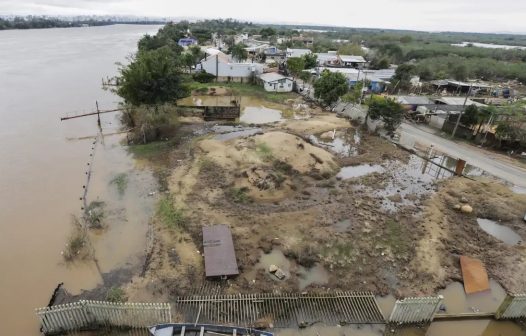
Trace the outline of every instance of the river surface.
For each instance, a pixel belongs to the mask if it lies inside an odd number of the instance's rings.
[[[101,78],[115,74],[117,70],[116,62],[126,62],[126,57],[135,51],[138,39],[146,33],[155,33],[159,26],[118,25],[103,27],[0,31],[0,194],[0,335],[39,335],[34,308],[47,305],[53,290],[59,282],[64,282],[67,289],[74,294],[101,283],[101,275],[92,262],[65,265],[61,256],[71,228],[71,215],[80,215],[82,187],[86,182],[85,174],[97,133],[96,118],[90,117],[60,122],[60,116],[92,111],[97,99],[102,109],[114,108],[119,100],[116,96],[101,89]],[[154,201],[148,194],[148,188],[155,188],[156,183],[150,171],[144,168],[137,169],[133,159],[120,144],[123,136],[107,136],[97,141],[88,199],[105,201],[110,225],[102,232],[91,234],[101,272],[108,272],[115,268],[137,263],[143,253],[145,236]],[[110,113],[102,116],[103,134],[118,131],[118,116]],[[127,174],[127,191],[121,196],[109,182],[118,174]]]

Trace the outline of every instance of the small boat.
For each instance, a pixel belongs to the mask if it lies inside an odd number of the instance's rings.
[[[201,336],[208,334],[219,335],[231,335],[235,336],[239,335],[248,336],[274,336],[273,333],[245,327],[235,326],[226,326],[206,324],[178,323],[171,323],[167,324],[161,324],[150,327],[149,330],[152,336],[176,336],[195,335],[199,334]]]

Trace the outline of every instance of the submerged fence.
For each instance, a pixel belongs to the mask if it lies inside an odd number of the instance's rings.
[[[384,323],[384,319],[373,294],[368,292],[335,292],[320,294],[250,294],[228,295],[196,296],[182,297],[175,301],[175,313],[182,321],[211,324],[222,324],[255,327],[262,323],[278,328],[297,327],[305,327],[315,323],[322,322],[329,325],[379,323]]]
[[[439,296],[435,297],[408,298],[401,300],[397,300],[389,319],[389,323],[405,324],[424,323],[428,323],[432,322],[435,315],[438,311],[443,300],[443,296]]]
[[[40,320],[42,327],[42,331],[46,334],[55,334],[77,330],[94,329],[100,327],[118,327],[141,328],[155,324],[171,322],[171,308],[169,304],[163,303],[116,303],[96,301],[87,301],[83,300],[78,302],[36,309],[36,313]]]
[[[498,309],[495,317],[498,319],[521,319],[526,318],[526,294],[517,294],[515,295],[508,295],[504,301]]]

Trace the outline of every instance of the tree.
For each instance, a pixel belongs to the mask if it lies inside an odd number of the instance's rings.
[[[378,70],[381,69],[385,69],[389,68],[390,64],[388,59],[384,57],[380,59],[376,58],[371,62],[370,67],[372,69]]]
[[[362,48],[360,44],[356,43],[348,43],[343,45],[338,49],[338,53],[342,55],[350,55],[361,56],[365,56],[365,53]]]
[[[306,71],[302,71],[299,75],[298,77],[304,82],[308,82],[310,81],[312,76],[311,73],[310,73]]]
[[[396,70],[395,74],[392,79],[392,82],[395,83],[396,87],[400,89],[401,90],[406,90],[410,89],[411,85],[410,81],[412,77],[415,70],[415,66],[407,64],[403,64],[398,66]]]
[[[389,135],[393,135],[395,130],[396,130],[402,121],[404,112],[402,105],[393,100],[384,98],[377,96],[372,98],[369,104],[369,108],[365,124],[367,124],[367,118],[369,117],[373,120],[382,120],[384,123],[384,127]]]
[[[295,77],[298,77],[301,72],[305,69],[305,62],[303,58],[299,57],[292,57],[287,59],[287,68],[290,73]]]
[[[400,38],[400,42],[404,44],[407,44],[412,42],[413,40],[414,39],[410,36],[409,35],[405,35]]]
[[[195,45],[191,45],[188,50],[191,54],[193,58],[194,64],[195,65],[199,63],[204,57],[205,55],[204,53],[199,46]]]
[[[355,84],[347,94],[345,94],[342,98],[343,101],[356,104],[361,102],[361,99],[363,91],[363,82],[361,81]]]
[[[274,28],[268,27],[260,30],[260,36],[261,34],[263,38],[266,38],[277,35],[276,30],[272,29]]]
[[[304,61],[304,68],[307,69],[311,69],[316,67],[317,65],[317,55],[312,53],[310,53],[302,56],[302,57]]]
[[[121,97],[128,103],[133,105],[150,104],[158,104],[168,102],[174,102],[179,99],[188,95],[189,91],[183,80],[182,67],[182,62],[179,55],[175,54],[168,46],[153,50],[138,52],[129,65],[121,66],[119,70],[118,85],[116,92]]]
[[[453,76],[454,76],[456,80],[462,81],[467,79],[468,73],[468,72],[467,68],[465,64],[459,64],[453,68]]]
[[[245,45],[241,43],[237,43],[239,44],[234,44],[229,50],[229,51],[233,58],[239,62],[241,62],[247,59],[248,57],[248,53],[246,49],[246,45]]]
[[[461,123],[466,126],[470,128],[475,125],[478,124],[479,118],[479,110],[477,106],[475,105],[470,105],[468,106],[467,106],[464,112],[461,117]]]
[[[328,106],[332,105],[334,103],[349,90],[348,80],[342,73],[338,73],[334,72],[325,71],[321,74],[320,78],[315,81],[314,86],[314,94],[316,98],[321,99],[324,104]]]

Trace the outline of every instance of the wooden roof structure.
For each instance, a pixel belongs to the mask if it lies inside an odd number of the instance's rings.
[[[231,231],[227,225],[220,224],[222,225],[205,226],[202,228],[203,236],[203,242],[205,261],[205,271],[206,277],[226,277],[240,274],[239,273]]]

